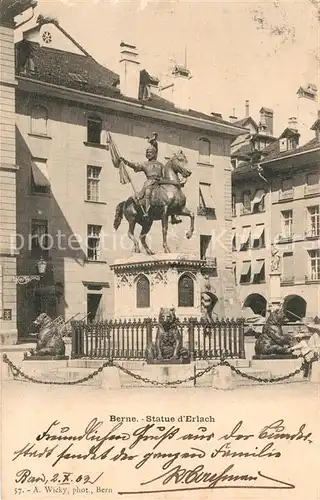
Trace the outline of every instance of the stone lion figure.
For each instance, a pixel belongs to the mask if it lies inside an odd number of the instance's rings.
[[[186,360],[190,357],[188,351],[183,347],[181,330],[178,324],[174,308],[161,308],[159,314],[159,320],[157,333],[155,342],[148,345],[146,355],[147,361],[162,360]]]
[[[290,349],[295,343],[295,339],[290,335],[283,334],[282,326],[285,322],[286,318],[282,308],[277,308],[271,311],[262,329],[262,332],[257,339],[255,345],[255,353],[257,356],[266,355],[283,355],[292,354]]]
[[[39,327],[39,332],[36,334],[37,338],[37,342],[36,349],[30,350],[31,356],[65,356],[65,345],[58,327],[53,324],[53,320],[45,313],[41,313],[35,320],[33,323],[36,327]]]

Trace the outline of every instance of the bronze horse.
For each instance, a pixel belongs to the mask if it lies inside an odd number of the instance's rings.
[[[179,181],[179,173],[186,179],[192,174],[184,165],[188,162],[184,154],[181,150],[173,156],[164,166],[164,176],[155,187],[151,195],[149,217],[145,220],[141,206],[135,197],[131,197],[117,205],[114,222],[114,229],[117,230],[121,222],[124,215],[129,224],[128,237],[134,242],[134,252],[140,252],[139,244],[134,235],[135,226],[138,223],[142,228],[139,238],[147,254],[151,255],[155,254],[150,249],[146,241],[146,237],[150,230],[154,221],[161,220],[162,224],[163,248],[166,253],[170,252],[167,242],[168,222],[170,216],[175,215],[180,215],[190,217],[190,227],[185,236],[190,239],[194,231],[194,213],[189,210],[186,206],[186,197],[182,190],[184,184]]]

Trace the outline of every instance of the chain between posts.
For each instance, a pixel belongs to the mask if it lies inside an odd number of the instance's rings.
[[[164,382],[149,379],[148,377],[144,377],[122,366],[111,359],[104,362],[101,366],[85,377],[76,380],[68,381],[52,381],[37,379],[26,374],[10,360],[8,356],[4,353],[3,360],[10,368],[14,378],[21,377],[29,382],[48,385],[77,385],[89,381],[101,373],[106,367],[115,367],[133,378],[142,382],[156,386],[170,387],[193,381],[199,378],[213,370],[219,366],[225,366],[230,367],[231,371],[244,378],[254,381],[264,383],[274,383],[287,380],[310,368],[313,362],[317,360],[317,356],[309,361],[303,360],[300,367],[289,374],[277,377],[264,378],[251,375],[244,372],[229,363],[226,359],[222,358],[218,364],[212,365],[200,371],[196,374],[187,378]]]

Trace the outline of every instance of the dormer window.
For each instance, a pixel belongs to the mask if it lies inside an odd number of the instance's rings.
[[[279,148],[280,152],[284,152],[287,151],[288,147],[287,138],[283,138],[279,140]]]
[[[295,149],[297,146],[297,139],[294,137],[290,137],[292,138],[288,138],[288,148],[286,149],[290,150]]]

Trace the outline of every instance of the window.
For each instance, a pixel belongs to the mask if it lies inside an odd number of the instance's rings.
[[[210,162],[210,142],[208,139],[202,138],[199,141],[199,162],[209,164]]]
[[[214,201],[211,192],[211,184],[209,183],[202,183],[202,181],[199,185],[199,200],[198,215],[212,216],[214,217],[215,216],[215,212]]]
[[[282,239],[291,239],[293,235],[292,229],[293,225],[293,211],[291,210],[286,210],[281,212],[282,220],[282,236],[281,234]]]
[[[236,215],[236,198],[235,194],[232,194],[232,216],[235,217]]]
[[[99,189],[100,179],[101,167],[92,166],[88,166],[87,169],[87,200],[92,201],[99,201]]]
[[[87,122],[87,142],[89,143],[96,144],[100,144],[101,142],[102,123],[101,119],[95,118],[89,118]]]
[[[281,152],[285,152],[286,150],[287,152],[288,144],[287,138],[281,138],[279,141],[279,151]]]
[[[251,192],[249,191],[244,191],[242,195],[242,205],[243,205],[242,209],[242,213],[251,213]]]
[[[308,251],[309,257],[309,279],[312,280],[320,280],[320,249],[315,249],[317,250],[312,250]]]
[[[264,282],[265,280],[265,261],[263,260],[257,260],[252,267],[252,272],[253,280],[252,280],[255,284]]]
[[[263,212],[265,209],[264,198],[265,200],[265,191],[261,189],[256,191],[255,196],[252,202],[252,212],[254,213]]]
[[[234,282],[236,286],[237,284],[237,268],[236,263],[233,263],[233,268]]]
[[[31,110],[30,117],[31,115],[31,133],[33,134],[46,136],[47,134],[47,129],[48,113],[47,109],[41,106],[34,106]]]
[[[282,281],[285,282],[293,282],[294,280],[294,266],[293,253],[291,252],[284,252],[282,258]]]
[[[31,256],[37,258],[43,257],[48,258],[49,241],[48,240],[48,221],[43,219],[31,219]]]
[[[250,261],[246,261],[242,263],[241,275],[240,278],[240,283],[249,283],[251,280],[251,263]]]
[[[253,249],[257,249],[264,248],[265,246],[265,229],[264,224],[259,224],[258,226],[257,224],[252,234],[251,241],[252,239],[252,247]]]
[[[242,227],[242,228],[240,244],[240,251],[244,251],[248,250],[250,246],[250,242],[251,228],[250,226],[246,226]]]
[[[211,248],[210,248],[212,237],[213,236],[207,235],[200,235],[200,258],[201,260],[205,260],[206,258],[210,257],[210,253]]]
[[[285,199],[292,198],[293,196],[293,185],[292,178],[287,178],[282,180],[282,184],[280,196],[281,199]]]
[[[319,174],[317,173],[311,173],[307,175],[307,183],[305,187],[305,194],[310,194],[319,193],[320,188],[319,183]]]
[[[318,184],[319,177],[317,173],[312,173],[307,175],[307,184],[308,186],[312,186]]]
[[[146,308],[150,307],[150,283],[147,277],[142,275],[138,279],[136,283],[136,300],[137,308]]]
[[[288,138],[288,143],[287,141],[288,146],[288,150],[291,150],[296,148],[298,144],[297,139],[296,137],[290,137],[292,138]]]
[[[101,240],[100,242],[102,226],[96,225],[88,225],[87,228],[87,254],[88,260],[91,260],[96,261],[100,260],[100,252]]]
[[[47,160],[43,159],[33,159],[31,162],[31,188],[33,193],[38,194],[48,194],[50,191],[50,183],[49,176],[47,168]]]
[[[308,214],[308,225],[307,236],[312,237],[319,236],[320,234],[320,228],[319,209],[319,205],[315,205],[317,206],[312,206],[307,208]]]
[[[179,278],[178,285],[178,306],[181,307],[193,307],[194,305],[194,282],[193,278],[186,274],[184,274]]]

